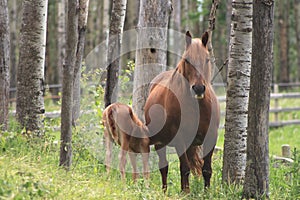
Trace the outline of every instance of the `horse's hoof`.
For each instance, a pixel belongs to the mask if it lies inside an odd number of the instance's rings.
[[[163,185],[162,188],[163,192],[166,193],[167,189],[167,185]]]

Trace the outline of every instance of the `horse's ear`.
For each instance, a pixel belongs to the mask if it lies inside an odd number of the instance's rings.
[[[186,34],[186,49],[188,49],[188,48],[191,44],[192,40],[192,37],[189,31],[187,31]]]
[[[207,30],[204,34],[203,32],[202,38],[201,36],[202,44],[206,47],[208,40],[209,36]]]

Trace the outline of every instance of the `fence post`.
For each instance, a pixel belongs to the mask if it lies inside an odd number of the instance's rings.
[[[291,154],[290,147],[288,144],[285,144],[281,146],[282,154],[283,157],[290,158]]]
[[[276,98],[274,100],[274,105],[276,110],[279,108],[279,100],[280,99]],[[274,114],[275,122],[278,122],[279,120],[279,115],[278,117],[279,112],[277,111],[275,111]],[[279,91],[279,87],[278,84],[274,84],[274,92],[276,95]]]

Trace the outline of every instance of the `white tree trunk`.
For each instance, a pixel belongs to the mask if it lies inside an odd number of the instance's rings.
[[[0,0],[0,54],[0,132],[7,129],[8,122],[9,100],[9,63],[10,57],[9,55],[10,51],[10,43],[9,24],[8,9],[7,4],[7,0]]]
[[[18,121],[20,122],[21,126],[26,128],[26,130],[39,132],[42,127],[42,116],[45,111],[44,106],[43,94],[44,86],[44,72],[45,54],[47,18],[47,12],[48,0],[24,0],[22,5],[23,9],[22,26],[20,32],[20,50],[17,83],[17,104],[16,109]]]
[[[139,19],[137,30],[137,45],[135,67],[134,75],[133,98],[133,109],[140,119],[144,121],[144,106],[146,99],[148,95],[149,85],[152,79],[161,72],[166,69],[167,53],[167,33],[169,17],[172,10],[172,6],[171,1],[161,0],[155,0],[151,1],[147,0],[141,0],[140,4]]]
[[[251,59],[252,47],[252,0],[232,0],[232,15],[229,60],[228,66],[226,108],[225,125],[224,156],[223,154],[223,181],[229,183],[238,182],[243,179],[245,174],[246,158],[247,121],[248,119],[248,100],[250,84]]]

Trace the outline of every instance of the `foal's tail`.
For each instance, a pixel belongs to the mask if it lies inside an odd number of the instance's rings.
[[[202,158],[202,150],[201,146],[190,146],[187,151],[187,156],[189,160],[190,168],[192,172],[195,176],[201,176],[202,174],[202,169],[204,162]]]

